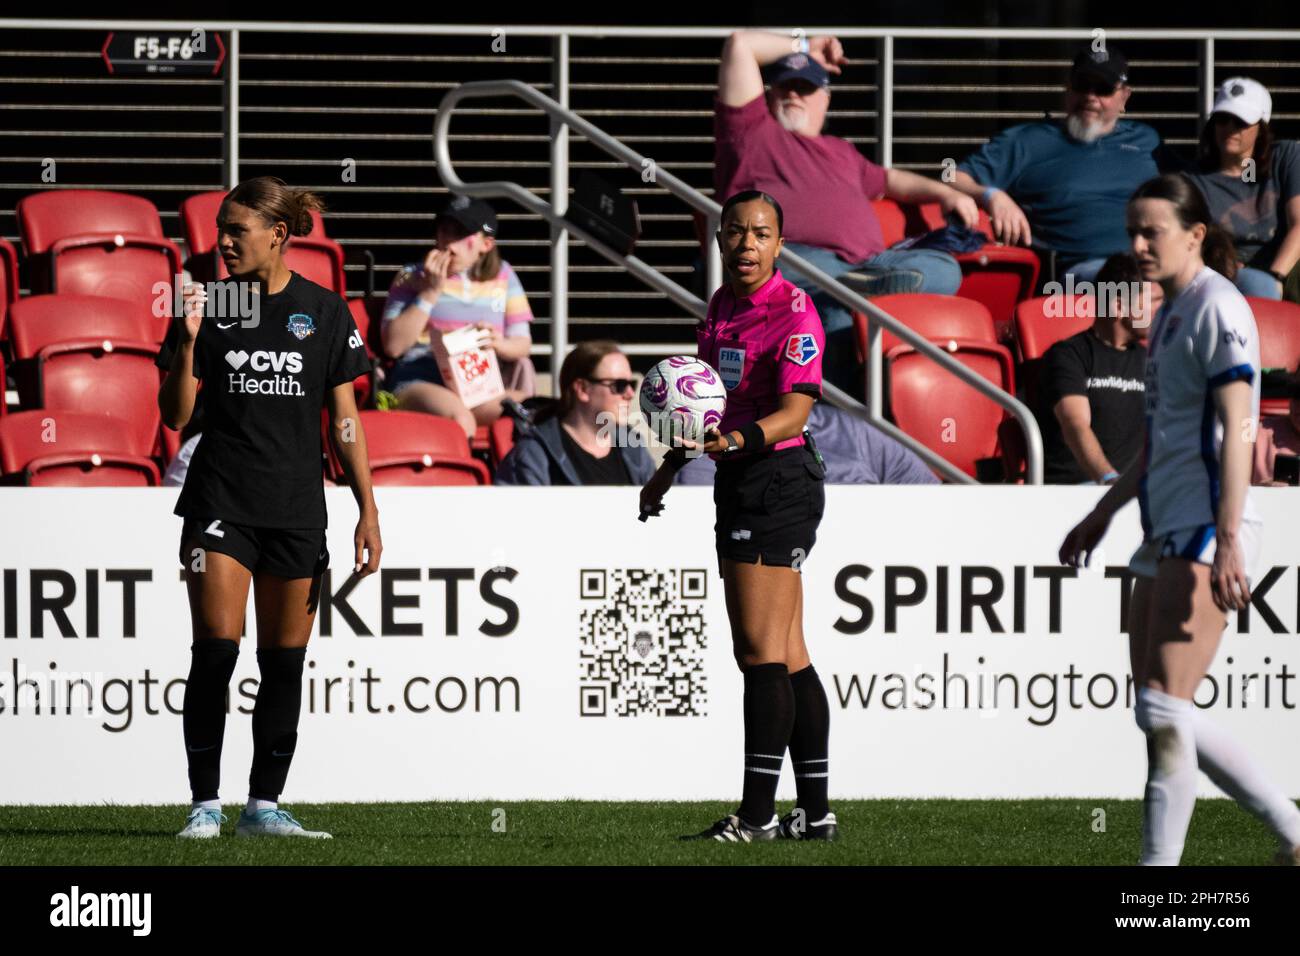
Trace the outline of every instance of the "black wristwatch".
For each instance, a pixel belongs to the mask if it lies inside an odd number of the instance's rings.
[[[727,443],[727,447],[722,452],[723,455],[733,454],[740,450],[740,446],[730,432],[728,432],[723,436]]]

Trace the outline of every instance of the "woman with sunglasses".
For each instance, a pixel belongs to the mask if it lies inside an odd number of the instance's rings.
[[[1277,300],[1283,298],[1287,277],[1300,259],[1300,144],[1289,140],[1275,140],[1270,127],[1271,97],[1267,89],[1253,79],[1234,77],[1225,80],[1216,93],[1212,113],[1202,132],[1198,149],[1197,170],[1188,174],[1205,198],[1213,222],[1226,231],[1234,241],[1239,265],[1232,280],[1244,295]],[[1289,298],[1300,298],[1294,290]]]
[[[827,805],[829,707],[824,688],[810,660],[802,628],[803,593],[800,567],[814,545],[825,502],[825,469],[804,427],[821,388],[825,339],[820,318],[810,298],[774,267],[783,245],[783,212],[775,198],[751,189],[731,196],[723,205],[717,239],[728,280],[711,298],[706,319],[696,330],[700,358],[718,370],[727,390],[727,406],[719,428],[711,431],[701,450],[714,456],[718,466],[714,484],[715,540],[731,629],[734,655],[744,678],[743,796],[738,810],[688,838],[747,843],[781,838],[831,840],[838,835],[837,820]],[[657,515],[663,510],[662,499],[687,457],[684,449],[674,449],[641,493],[642,514]],[[778,821],[775,812],[775,796],[787,746],[796,776],[797,809]]]
[[[560,370],[561,398],[539,416],[539,423],[522,436],[498,468],[495,483],[513,485],[616,485],[643,484],[654,474],[654,464],[644,444],[629,442],[628,421],[637,390],[627,358],[613,340],[600,340],[579,344],[568,354]]]

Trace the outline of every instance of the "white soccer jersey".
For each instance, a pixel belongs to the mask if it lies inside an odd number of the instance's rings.
[[[1224,430],[1216,415],[1213,390],[1236,379],[1252,383],[1251,421],[1258,422],[1260,391],[1260,354],[1257,328],[1248,303],[1231,282],[1205,266],[1190,284],[1159,312],[1149,338],[1146,371],[1146,466],[1139,492],[1143,530],[1147,537],[1197,527],[1201,537],[1213,536],[1219,502],[1220,453]],[[1248,489],[1242,520],[1259,520]]]

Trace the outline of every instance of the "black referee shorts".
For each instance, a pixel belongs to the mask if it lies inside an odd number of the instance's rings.
[[[812,446],[806,444],[746,458],[718,460],[714,487],[716,548],[720,559],[749,563],[798,567],[811,551],[825,506],[825,471]]]
[[[193,568],[199,552],[213,552],[229,555],[254,574],[263,573],[286,578],[316,578],[330,566],[325,529],[293,529],[261,528],[232,523],[222,519],[186,517],[182,528],[180,558],[183,568]]]

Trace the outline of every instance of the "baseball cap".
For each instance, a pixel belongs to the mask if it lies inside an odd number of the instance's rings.
[[[490,236],[497,235],[497,218],[493,209],[484,201],[461,195],[455,195],[438,215],[437,219],[448,218],[459,223],[471,232],[483,232]]]
[[[829,75],[823,66],[806,53],[791,53],[770,64],[763,69],[764,78],[769,85],[776,85],[794,79],[802,79],[812,83],[818,87],[825,88],[829,86]]]
[[[1128,60],[1119,50],[1112,46],[1107,49],[1093,50],[1091,44],[1078,52],[1074,58],[1071,70],[1072,75],[1083,74],[1098,78],[1114,86],[1128,81]]]
[[[1224,81],[1216,92],[1211,113],[1226,113],[1236,117],[1247,125],[1252,125],[1260,121],[1269,121],[1271,114],[1271,96],[1265,87],[1255,80],[1243,77],[1233,77]]]

